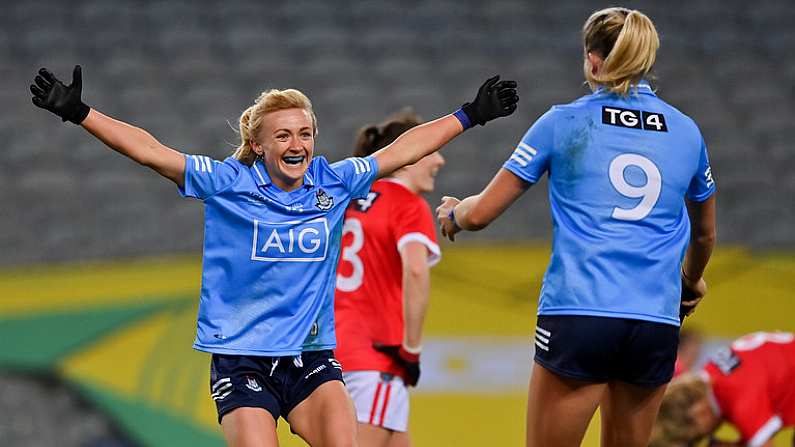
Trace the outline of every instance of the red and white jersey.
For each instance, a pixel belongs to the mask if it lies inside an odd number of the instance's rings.
[[[342,240],[342,248],[338,267],[335,306],[337,345],[335,356],[342,364],[345,371],[374,370],[403,376],[402,368],[386,355],[371,348],[374,342],[390,345],[401,345],[404,336],[402,270],[400,250],[408,242],[418,242],[427,247],[429,264],[433,265],[440,260],[440,250],[437,242],[433,218],[428,203],[397,180],[388,177],[374,183],[366,199],[352,201],[346,211]]]
[[[791,333],[780,332],[772,333],[758,332],[741,337],[733,343],[730,349],[719,351],[704,368],[710,381],[715,403],[724,419],[736,426],[742,436],[742,440],[750,446],[761,446],[783,427],[795,425],[795,336]]]

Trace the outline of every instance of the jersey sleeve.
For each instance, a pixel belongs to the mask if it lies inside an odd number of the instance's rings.
[[[331,168],[342,180],[350,194],[352,199],[365,198],[377,176],[378,170],[377,162],[373,156],[365,157],[350,157],[340,161],[331,164]]]
[[[398,251],[400,252],[405,245],[410,242],[418,242],[424,245],[428,251],[428,262],[429,266],[433,266],[441,260],[441,252],[437,240],[433,217],[427,203],[421,198],[417,196],[415,200],[406,200],[398,202],[392,214],[393,218],[393,231]]]
[[[549,168],[549,156],[554,148],[554,129],[553,108],[538,119],[525,134],[508,160],[504,163],[503,167],[525,181],[535,184]]]
[[[186,161],[184,181],[184,186],[178,190],[183,197],[190,197],[205,200],[228,187],[235,181],[239,170],[231,163],[214,160],[209,157],[201,155],[186,155]]]
[[[698,168],[689,185],[687,192],[687,198],[692,201],[698,202],[702,202],[708,199],[716,191],[716,187],[709,162],[706,145],[702,138]]]

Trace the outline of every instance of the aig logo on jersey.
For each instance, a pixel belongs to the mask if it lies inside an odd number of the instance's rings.
[[[251,260],[269,262],[279,261],[296,262],[314,262],[326,260],[329,238],[329,228],[326,218],[319,218],[304,222],[298,221],[275,223],[254,220],[254,227]]]
[[[667,132],[667,127],[663,114],[638,110],[627,109],[616,107],[602,106],[602,123],[614,126],[662,132]]]

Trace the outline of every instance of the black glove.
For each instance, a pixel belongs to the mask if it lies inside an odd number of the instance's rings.
[[[482,125],[494,119],[512,114],[516,109],[519,98],[516,91],[517,83],[514,81],[499,81],[500,76],[498,75],[487,80],[479,89],[476,97],[473,102],[464,104],[461,108],[470,120],[471,125],[477,124]]]
[[[45,68],[41,68],[34,80],[35,84],[30,84],[30,90],[33,95],[32,101],[34,105],[47,110],[61,117],[64,122],[68,120],[79,125],[88,115],[91,108],[81,101],[82,84],[81,67],[76,65],[73,72],[73,79],[70,85],[66,86]]]
[[[414,354],[409,352],[401,345],[386,345],[379,343],[373,343],[373,348],[387,355],[402,366],[406,373],[407,379],[406,386],[416,386],[420,376],[420,353]]]

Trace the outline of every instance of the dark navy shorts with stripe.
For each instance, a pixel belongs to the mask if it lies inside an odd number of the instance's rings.
[[[634,319],[569,315],[539,315],[535,337],[535,361],[545,368],[561,376],[578,380],[598,382],[620,381],[642,386],[655,387],[669,382],[673,376],[679,337],[679,326]]]
[[[212,354],[210,379],[211,395],[216,404],[219,424],[225,414],[237,408],[246,407],[262,408],[268,411],[277,422],[280,416],[285,418],[301,402],[323,383],[335,380],[342,381],[342,369],[330,350],[306,351],[299,356],[275,357]]]

